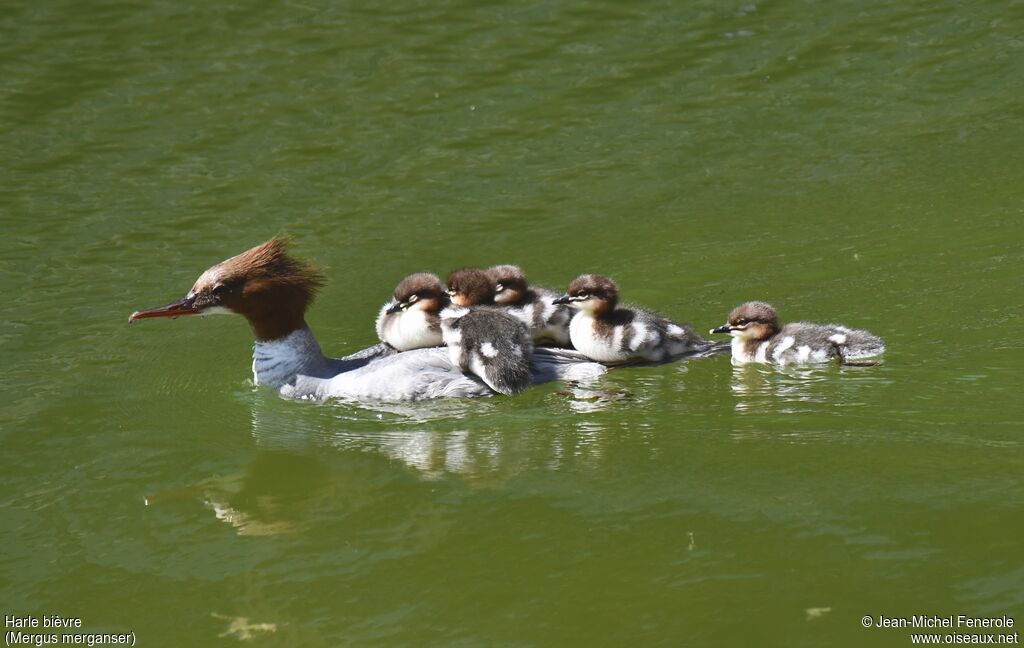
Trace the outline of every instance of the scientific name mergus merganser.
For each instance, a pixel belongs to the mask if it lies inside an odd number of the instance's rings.
[[[490,282],[494,302],[505,309],[528,326],[535,341],[539,343],[550,342],[558,346],[568,347],[570,343],[569,324],[573,314],[566,305],[555,303],[561,293],[542,287],[531,286],[522,270],[516,265],[500,265],[487,268],[486,275]]]
[[[675,323],[656,313],[638,307],[618,305],[618,287],[609,277],[588,274],[577,277],[569,286],[567,293],[555,300],[555,304],[566,304],[579,311],[572,319],[569,327],[571,339],[574,348],[593,360],[605,363],[621,363],[635,361],[662,361],[692,353],[707,351],[714,345],[695,333],[689,325]]]
[[[726,323],[710,331],[732,335],[732,362],[736,364],[759,363],[780,365],[822,363],[837,359],[842,363],[878,355],[884,352],[885,346],[881,339],[865,330],[853,329],[837,324],[819,324],[803,322],[790,323],[780,328],[776,310],[769,304],[755,301],[742,304],[731,312]]]
[[[284,397],[317,399],[336,398],[397,401],[491,395],[495,392],[476,376],[464,374],[452,361],[449,350],[439,347],[397,352],[382,343],[337,360],[325,356],[305,321],[305,312],[324,281],[322,273],[312,265],[287,255],[287,239],[276,238],[213,266],[203,273],[185,297],[166,306],[132,313],[129,322],[148,318],[184,316],[217,313],[242,315],[249,321],[256,339],[253,352],[254,383],[277,390]],[[531,370],[533,383],[593,378],[605,372],[606,368],[570,351],[543,349],[534,354]]]

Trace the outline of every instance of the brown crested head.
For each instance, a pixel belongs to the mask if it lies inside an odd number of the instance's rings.
[[[491,283],[494,294],[494,302],[501,304],[515,304],[524,298],[528,291],[529,285],[525,273],[516,265],[498,265],[487,269],[486,274]]]
[[[447,292],[452,302],[457,305],[466,307],[476,305],[493,303],[494,297],[494,291],[491,283],[486,273],[478,268],[468,267],[453,271],[447,278]]]
[[[416,309],[431,312],[438,312],[449,302],[445,287],[438,276],[431,273],[421,272],[406,276],[396,287],[393,294],[396,310]]]
[[[710,331],[714,333],[727,333],[735,337],[754,340],[761,340],[770,337],[779,331],[779,322],[777,313],[772,306],[763,302],[753,301],[741,304],[731,311],[725,324]]]
[[[578,277],[571,282],[566,294],[554,302],[557,303],[565,303],[574,308],[599,315],[613,311],[616,307],[618,302],[618,290],[614,281],[607,277],[599,275],[587,274]]]
[[[294,258],[287,253],[291,241],[285,237],[276,237],[213,266],[200,276],[184,299],[165,307],[133,313],[130,321],[152,317],[168,317],[208,313],[236,313],[246,317],[259,340],[277,339],[305,326],[304,314],[325,282],[322,271],[310,263]]]

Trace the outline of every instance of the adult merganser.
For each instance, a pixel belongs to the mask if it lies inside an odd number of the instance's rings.
[[[428,348],[397,353],[382,343],[340,359],[325,357],[305,321],[305,312],[324,281],[322,273],[311,265],[287,255],[287,240],[276,238],[215,265],[203,273],[183,299],[162,307],[133,313],[128,322],[144,319],[218,313],[242,314],[249,321],[256,338],[253,354],[254,383],[274,389],[285,397],[318,399],[339,398],[394,401],[489,395],[494,393],[484,382],[459,370],[444,347]],[[531,365],[533,382],[594,378],[607,371],[602,365],[589,362],[579,354],[563,350],[547,349],[536,352]]]
[[[609,277],[587,274],[578,277],[571,283],[566,294],[555,300],[555,304],[566,304],[579,311],[571,321],[569,329],[573,346],[587,357],[603,363],[620,363],[634,361],[661,361],[691,353],[709,351],[714,345],[695,333],[689,325],[675,323],[656,313],[633,306],[618,306],[618,287]]]
[[[529,328],[535,340],[539,342],[549,341],[559,346],[570,346],[569,322],[572,318],[572,312],[567,306],[558,304],[555,300],[560,296],[558,292],[537,286],[530,286],[524,273],[517,265],[499,265],[486,269],[486,276],[490,280],[494,302],[525,323]]]
[[[382,306],[376,321],[376,329],[380,340],[400,351],[418,348],[438,346],[443,343],[439,315],[440,310],[448,305],[449,301],[445,290],[436,274],[421,272],[408,276],[397,285],[393,293],[393,299]]]
[[[755,301],[745,303],[735,308],[730,314],[726,323],[711,330],[711,333],[726,333],[732,336],[732,360],[734,364],[759,363],[784,365],[793,364],[822,363],[837,359],[842,363],[881,354],[885,351],[884,341],[865,330],[853,329],[837,324],[820,324],[801,322],[790,323],[780,328],[777,313],[770,304]]]

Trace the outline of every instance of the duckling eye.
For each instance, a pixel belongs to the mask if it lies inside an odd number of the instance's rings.
[[[736,321],[735,325],[740,326],[745,326],[748,322],[749,321],[745,319],[741,319]]]
[[[495,292],[501,292],[505,289],[502,283],[497,283],[495,286]]]
[[[409,305],[410,304],[414,303],[419,299],[419,295],[418,295],[413,294],[408,300]]]
[[[578,292],[576,296],[581,299],[587,299],[591,296],[588,292],[584,291],[585,292]]]
[[[212,292],[213,295],[219,297],[223,295],[227,290],[227,286],[223,284],[218,284],[213,287]]]

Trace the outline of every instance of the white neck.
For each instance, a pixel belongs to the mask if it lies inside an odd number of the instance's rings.
[[[283,338],[267,341],[256,340],[253,351],[253,376],[255,384],[280,389],[283,385],[293,382],[299,374],[315,374],[327,361],[309,328],[304,327],[294,331]]]
[[[767,363],[766,353],[770,338],[752,344],[752,349],[748,350],[748,341],[739,337],[733,336],[731,343],[732,358],[733,364],[760,363]]]

